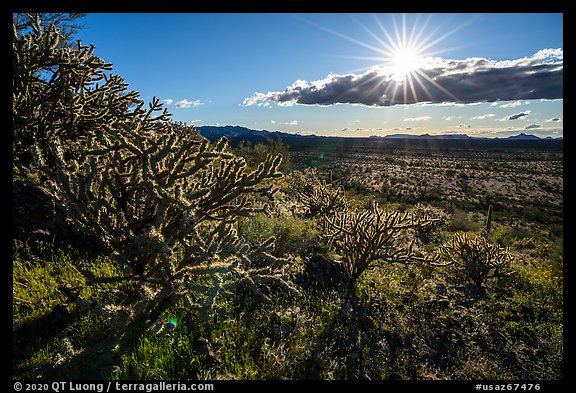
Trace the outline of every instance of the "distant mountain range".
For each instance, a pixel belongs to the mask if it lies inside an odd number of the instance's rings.
[[[216,140],[224,136],[228,137],[231,141],[248,140],[253,142],[258,141],[264,141],[269,138],[275,139],[278,138],[284,139],[291,138],[297,138],[303,136],[275,131],[261,130],[254,130],[239,126],[229,126],[203,126],[195,127],[200,133],[203,136],[211,141]]]
[[[381,138],[398,139],[420,139],[418,140],[427,139],[446,139],[457,140],[470,139],[473,138],[465,134],[447,134],[437,135],[423,134],[419,135],[411,134],[393,134],[381,137]]]
[[[233,145],[241,140],[246,140],[252,142],[263,142],[270,138],[273,139],[279,138],[288,143],[295,141],[301,142],[307,140],[319,138],[338,138],[336,137],[324,137],[313,135],[303,135],[286,133],[277,131],[259,130],[254,130],[240,126],[231,126],[201,126],[195,127],[201,135],[212,141],[216,140],[224,136],[230,139]],[[543,138],[530,134],[520,133],[520,134],[503,138],[496,138],[474,137],[464,134],[439,134],[435,135],[425,134],[418,135],[412,134],[394,134],[383,136],[372,136],[368,138],[381,139],[389,139],[428,140],[506,140],[530,141],[561,140],[564,138],[553,138],[549,137]],[[345,139],[343,136],[338,139]]]

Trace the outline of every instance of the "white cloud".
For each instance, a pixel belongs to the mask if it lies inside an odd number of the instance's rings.
[[[521,112],[513,115],[507,116],[499,120],[501,121],[516,120],[522,117],[525,117],[532,112],[530,110],[526,110],[528,111]]]
[[[533,57],[546,59],[547,58],[555,58],[559,60],[563,60],[563,50],[562,48],[558,48],[554,49],[549,48],[547,49],[543,49],[538,51]]]
[[[195,108],[204,104],[199,100],[189,101],[186,99],[182,99],[184,100],[178,101],[175,105],[177,106],[175,107],[181,109],[184,108]]]
[[[504,104],[499,106],[501,108],[513,108],[519,106],[521,106],[523,103],[520,101],[518,100],[516,101]]]
[[[298,121],[296,120],[291,121],[284,124],[288,125],[298,125]]]
[[[472,117],[469,119],[473,120],[477,119],[480,120],[493,117],[495,116],[495,114],[489,113],[490,114],[481,115]]]
[[[168,98],[161,101],[168,105],[172,104],[173,103],[173,99]]]
[[[419,116],[421,117],[407,118],[403,120],[405,121],[423,121],[430,120],[431,118],[431,116]]]

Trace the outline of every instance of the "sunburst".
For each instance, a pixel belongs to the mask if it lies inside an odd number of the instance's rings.
[[[376,45],[351,37],[339,32],[321,27],[333,34],[375,52],[378,56],[353,56],[357,59],[376,61],[381,71],[378,77],[384,77],[382,83],[386,83],[384,94],[390,103],[399,103],[433,101],[432,93],[428,87],[433,86],[444,94],[457,101],[457,97],[437,82],[427,71],[427,67],[433,57],[439,54],[456,48],[445,48],[441,50],[437,48],[438,44],[471,22],[471,19],[442,35],[438,35],[438,28],[428,33],[428,26],[432,16],[431,13],[423,22],[418,14],[410,27],[408,26],[406,14],[402,14],[402,19],[400,27],[394,16],[391,20],[392,30],[386,28],[381,20],[374,14],[374,19],[380,31],[375,32],[369,29],[357,20],[355,21],[378,43]],[[402,91],[402,101],[397,100],[398,91]],[[423,91],[427,97],[419,97],[417,91]]]

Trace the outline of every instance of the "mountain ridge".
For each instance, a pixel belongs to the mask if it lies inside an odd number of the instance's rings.
[[[520,140],[525,141],[532,140],[536,141],[557,140],[563,140],[562,136],[558,138],[547,137],[543,138],[530,134],[522,133],[506,137],[475,137],[464,134],[422,134],[418,135],[414,134],[393,134],[382,136],[373,135],[368,137],[349,137],[327,136],[293,134],[279,131],[259,130],[255,130],[240,126],[225,125],[227,126],[198,126],[194,128],[203,136],[210,140],[216,140],[224,136],[228,137],[232,141],[247,140],[253,142],[263,142],[270,138],[274,139],[279,138],[285,140],[292,140],[297,139],[301,140],[319,138],[383,139],[435,140]]]

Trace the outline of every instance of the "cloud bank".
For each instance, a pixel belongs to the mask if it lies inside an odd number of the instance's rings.
[[[429,57],[421,60],[419,69],[412,73],[408,80],[398,80],[389,66],[375,66],[361,74],[329,74],[326,78],[310,82],[299,79],[282,91],[257,92],[243,101],[244,106],[268,106],[275,104],[282,106],[291,106],[296,104],[326,106],[336,104],[357,104],[378,107],[425,102],[436,104],[449,103],[466,104],[482,102],[515,101],[534,99],[563,99],[563,49],[544,49],[531,56],[513,60],[496,61],[484,58],[471,58],[460,60]]]

